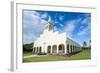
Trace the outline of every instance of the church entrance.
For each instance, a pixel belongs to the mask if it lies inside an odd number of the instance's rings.
[[[74,52],[71,50],[73,49],[71,44],[70,48],[71,52],[70,53]]]
[[[41,53],[41,47],[39,47],[39,53]]]
[[[57,54],[57,45],[53,45],[52,48],[52,54]]]
[[[48,46],[47,50],[47,54],[48,52],[50,55],[51,51],[51,46]]]
[[[65,48],[63,44],[61,44],[60,43],[58,52],[60,55],[64,54],[64,50]]]
[[[70,47],[68,43],[67,48],[67,53],[70,53],[69,50],[70,52],[69,47]]]

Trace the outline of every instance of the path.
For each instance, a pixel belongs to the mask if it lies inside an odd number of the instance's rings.
[[[26,58],[36,57],[40,57],[49,56],[47,55],[32,55],[28,56],[24,56],[23,59]]]

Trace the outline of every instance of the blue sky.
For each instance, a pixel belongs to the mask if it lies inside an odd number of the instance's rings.
[[[23,10],[23,15],[22,13],[23,17],[22,19],[23,21],[23,44],[31,43],[35,41],[39,36],[39,35],[43,33],[43,28],[44,26],[47,22],[49,17],[51,17],[51,20],[53,24],[55,27],[54,26],[55,30],[55,31],[59,31],[59,33],[64,32],[66,32],[68,37],[74,40],[80,44],[82,45],[83,41],[87,41],[85,42],[89,43],[89,41],[91,38],[91,15],[90,13],[86,13],[72,12],[62,12],[56,11],[58,12],[54,11],[38,11],[34,10],[36,11],[32,10]]]

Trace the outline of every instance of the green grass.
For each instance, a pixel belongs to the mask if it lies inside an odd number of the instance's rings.
[[[91,54],[90,50],[84,50],[81,52],[76,54],[71,56],[72,57],[68,57],[68,60],[80,60],[87,59],[91,59]]]
[[[32,52],[23,52],[23,56],[27,56],[32,55]]]
[[[24,64],[26,62],[38,62],[51,61],[59,61],[72,60],[82,60],[91,59],[91,55],[90,50],[83,50],[82,52],[69,56],[50,56],[36,57],[27,58],[23,59]]]

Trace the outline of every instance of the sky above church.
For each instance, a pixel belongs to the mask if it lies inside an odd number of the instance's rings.
[[[83,41],[87,41],[85,42],[89,43],[89,41],[91,38],[91,13],[87,13],[75,12],[62,12],[56,11],[58,12],[54,11],[38,11],[34,10],[36,11],[32,10],[23,10],[22,17],[23,27],[22,31],[23,29],[23,44],[26,44],[34,42],[43,32],[44,26],[44,24],[45,26],[50,16],[51,20],[51,21],[55,27],[54,27],[56,32],[57,30],[59,33],[66,32],[68,37],[74,40],[80,44],[82,45]]]

